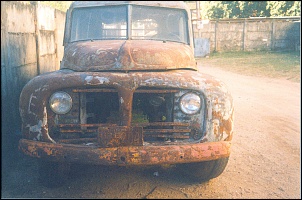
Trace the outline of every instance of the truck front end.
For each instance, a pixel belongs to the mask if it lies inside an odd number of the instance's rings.
[[[189,12],[182,3],[130,2],[117,3],[111,2],[95,2],[89,3],[74,2],[67,13],[64,43],[65,48],[60,70],[40,75],[31,80],[24,88],[20,97],[20,108],[23,138],[19,143],[19,147],[26,155],[57,163],[82,163],[106,165],[150,165],[177,164],[182,171],[192,173],[191,169],[206,165],[202,168],[213,168],[213,164],[220,169],[214,172],[195,176],[201,180],[206,180],[218,176],[224,169],[228,160],[233,132],[233,101],[231,95],[223,83],[208,75],[198,72],[193,52],[193,43]]]

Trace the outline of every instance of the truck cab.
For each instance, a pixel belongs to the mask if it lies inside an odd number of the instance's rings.
[[[217,177],[224,171],[228,161],[233,133],[233,102],[232,97],[225,84],[213,77],[199,72],[194,54],[193,36],[190,11],[184,2],[126,1],[100,1],[88,2],[72,2],[66,16],[64,39],[64,54],[59,70],[42,74],[33,78],[23,89],[20,98],[20,111],[22,122],[22,138],[19,142],[19,149],[26,155],[39,159],[41,181],[48,184],[62,179],[71,164],[82,163],[86,164],[129,166],[173,165],[183,174],[204,181]]]

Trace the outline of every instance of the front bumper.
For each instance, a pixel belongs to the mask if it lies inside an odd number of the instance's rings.
[[[25,154],[30,156],[50,160],[48,161],[70,162],[105,165],[149,165],[172,164],[183,163],[198,162],[219,159],[219,158],[228,157],[230,154],[231,141],[226,141],[203,143],[191,144],[169,145],[155,146],[151,145],[137,146],[128,146],[105,148],[92,147],[86,146],[67,144],[58,144],[22,139],[19,142],[19,149]]]

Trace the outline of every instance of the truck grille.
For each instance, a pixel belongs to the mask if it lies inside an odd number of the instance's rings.
[[[161,143],[172,144],[182,142],[187,142],[197,137],[195,136],[200,132],[190,127],[190,118],[182,113],[178,107],[178,102],[180,97],[183,92],[177,89],[160,89],[156,88],[152,89],[140,88],[133,93],[131,119],[130,125],[131,129],[122,122],[124,115],[120,106],[120,102],[122,98],[114,88],[86,88],[84,89],[71,89],[67,91],[71,96],[73,100],[73,107],[71,111],[64,115],[57,115],[53,137],[57,142],[73,144],[81,144],[108,147],[118,145],[134,145],[163,144]],[[110,130],[106,137],[105,130]],[[104,140],[108,140],[112,142],[105,143]],[[133,135],[130,138],[127,134]],[[112,143],[113,138],[116,141]]]

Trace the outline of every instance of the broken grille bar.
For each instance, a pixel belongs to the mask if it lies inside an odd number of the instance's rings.
[[[184,133],[191,133],[191,129],[185,128],[184,127],[188,127],[189,125],[188,123],[174,122],[156,122],[152,123],[139,123],[133,124],[134,126],[133,127],[137,126],[138,127],[144,127],[143,129],[143,133],[145,137],[163,138],[184,139],[188,139],[191,137],[188,135],[181,135]],[[115,127],[118,125],[114,124],[109,125],[107,124],[61,124],[57,126],[60,128],[60,132],[63,134],[74,133],[97,133],[99,127]],[[70,139],[61,139],[60,142],[64,142],[65,143],[69,142],[72,143],[76,142],[87,141],[87,139],[93,141],[97,138],[82,138],[76,139],[72,138]],[[90,128],[92,129],[82,129],[83,127]],[[145,128],[147,127],[153,127],[153,128]],[[158,127],[158,129],[155,128],[154,127]]]
[[[85,138],[69,139],[59,139],[58,141],[62,143],[73,143],[75,144],[81,142],[85,143],[90,142],[97,142],[97,138],[96,137],[94,138]]]
[[[71,91],[76,93],[87,92],[92,93],[107,92],[117,92],[117,90],[116,89],[104,88],[96,88],[94,89],[74,89]],[[171,90],[167,89],[169,90],[157,89],[138,89],[134,92],[137,93],[174,93],[179,92],[179,90],[173,89]]]
[[[157,133],[190,133],[191,131],[191,129],[143,129],[143,132],[148,134]],[[69,130],[60,129],[60,132],[63,133],[81,133],[86,132],[93,133],[97,131],[97,127],[94,128],[96,129],[87,129],[83,130],[79,129],[67,129]]]
[[[153,122],[149,123],[135,123],[131,125],[134,126],[140,126],[144,127],[151,126],[184,126],[188,127],[189,125],[189,123],[175,122]],[[77,127],[96,127],[94,128],[100,127],[113,126],[117,126],[117,124],[59,124],[58,127],[60,128]]]

